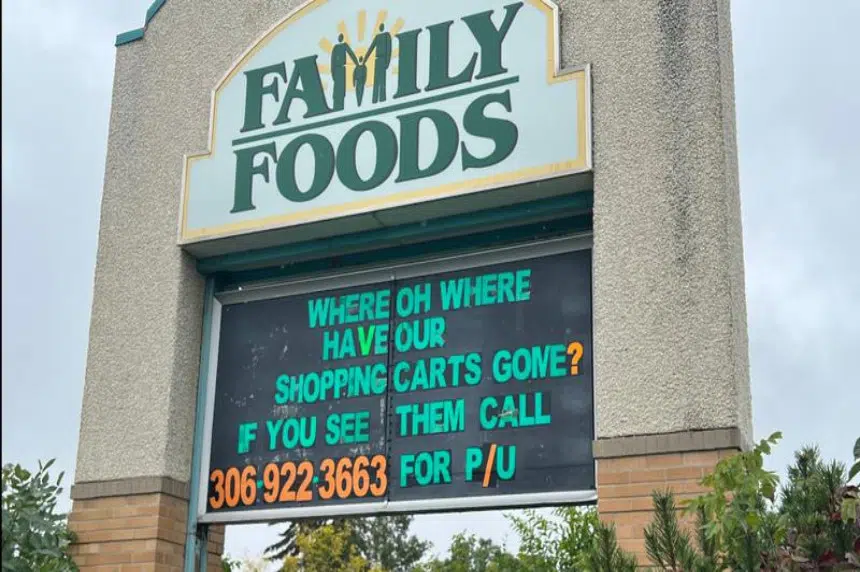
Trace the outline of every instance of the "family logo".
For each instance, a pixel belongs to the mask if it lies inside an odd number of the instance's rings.
[[[322,195],[335,179],[349,191],[363,192],[375,189],[392,179],[395,185],[432,177],[449,169],[458,157],[461,170],[486,168],[504,160],[516,149],[519,127],[511,120],[486,113],[491,106],[512,114],[513,106],[510,88],[520,78],[510,73],[504,62],[504,43],[524,2],[515,2],[498,9],[491,9],[419,28],[405,29],[405,20],[399,18],[389,31],[386,25],[387,11],[379,12],[368,44],[366,12],[358,14],[356,43],[352,43],[346,24],[341,20],[334,41],[324,38],[319,44],[325,55],[315,54],[245,71],[244,119],[239,136],[232,141],[236,164],[232,214],[254,210],[255,183],[274,183],[281,196],[292,203],[306,203]],[[360,158],[376,157],[369,176]],[[455,100],[465,103],[454,111],[438,104]],[[344,135],[334,135],[330,128],[339,125],[351,125]],[[462,134],[467,134],[478,143],[467,144]],[[350,93],[354,94],[355,106],[348,105]],[[458,56],[452,64],[452,52]],[[435,147],[426,143],[435,139]]]
[[[389,72],[397,73],[397,69],[392,67],[393,60],[398,56],[398,50],[393,48],[394,40],[405,24],[404,19],[398,19],[389,31],[386,27],[387,11],[380,11],[373,27],[374,35],[369,45],[361,45],[366,41],[367,31],[367,12],[363,10],[358,13],[356,22],[357,34],[357,45],[353,48],[346,22],[340,22],[335,43],[324,37],[320,42],[320,48],[329,56],[330,64],[317,64],[321,74],[330,74],[333,85],[333,97],[332,108],[337,111],[343,111],[347,92],[354,92],[357,105],[362,105],[366,88],[372,88],[372,104],[385,102],[387,98],[386,87]]]

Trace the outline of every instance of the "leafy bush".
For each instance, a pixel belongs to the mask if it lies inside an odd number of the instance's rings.
[[[522,511],[522,516],[511,513],[506,516],[520,540],[518,559],[531,572],[556,572],[560,570],[574,570],[583,554],[591,548],[591,541],[599,524],[596,509],[592,507],[558,507],[553,512],[553,518],[548,518],[533,510]]]
[[[579,564],[581,569],[585,572],[635,572],[637,567],[635,557],[623,551],[618,545],[614,526],[598,522],[590,548],[581,556]]]
[[[838,462],[823,463],[817,448],[808,447],[796,452],[794,464],[788,468],[786,484],[782,487],[779,502],[775,498],[778,481],[775,475],[763,469],[764,457],[781,436],[776,433],[751,450],[720,461],[712,474],[702,481],[712,490],[688,503],[687,511],[697,515],[695,546],[687,532],[679,526],[675,502],[671,493],[654,492],[654,520],[645,530],[646,550],[650,560],[661,570],[680,570],[693,572],[738,571],[849,570],[860,569],[860,530],[858,526],[857,488],[846,483],[845,466]]]
[[[63,473],[54,481],[49,477],[48,470],[55,461],[50,459],[44,466],[40,461],[38,471],[32,473],[19,465],[6,464],[2,469],[2,567],[4,571],[29,572],[37,570],[44,572],[61,572],[78,570],[67,550],[74,539],[73,533],[68,529],[65,515],[56,512],[58,496],[62,491],[61,485]]]
[[[327,524],[307,532],[299,532],[296,538],[296,543],[300,552],[298,556],[289,556],[284,560],[283,571],[288,572],[368,572],[375,572],[367,561],[360,554],[353,541],[353,535],[348,525],[338,526]]]

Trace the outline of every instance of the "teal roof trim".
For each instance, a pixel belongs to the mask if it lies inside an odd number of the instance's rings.
[[[116,47],[134,42],[143,38],[146,27],[168,0],[154,0],[146,12],[145,22],[143,27],[125,32],[117,35],[115,43]]]
[[[153,4],[149,8],[146,13],[145,25],[148,25],[149,23],[166,2],[166,0],[154,0]]]

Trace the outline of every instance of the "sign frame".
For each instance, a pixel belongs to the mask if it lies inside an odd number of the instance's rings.
[[[186,154],[182,160],[182,174],[179,193],[180,201],[177,225],[178,245],[187,248],[215,241],[262,235],[275,231],[335,222],[347,218],[436,201],[473,197],[484,192],[534,183],[539,181],[584,175],[593,171],[592,112],[592,90],[591,63],[561,67],[560,36],[560,10],[553,0],[522,0],[526,3],[542,11],[547,19],[546,44],[546,82],[552,84],[567,81],[579,81],[577,115],[580,156],[577,160],[465,180],[456,184],[399,193],[383,200],[371,198],[346,204],[322,208],[317,216],[310,216],[299,213],[286,213],[261,219],[190,230],[188,226],[189,191],[191,166],[194,162],[211,157],[215,150],[217,109],[220,93],[234,77],[245,63],[275,35],[317,7],[326,4],[330,0],[306,0],[255,40],[251,46],[233,63],[211,92],[207,137],[205,150]]]
[[[478,510],[493,510],[573,504],[592,504],[597,501],[597,490],[589,490],[447,498],[436,500],[388,501],[322,506],[267,509],[219,513],[207,513],[207,504],[216,389],[216,381],[222,310],[223,306],[295,295],[366,285],[393,278],[396,269],[398,279],[413,278],[583,250],[593,250],[593,239],[590,233],[523,244],[481,250],[397,263],[389,263],[347,271],[321,273],[282,281],[243,284],[231,290],[213,293],[207,367],[205,374],[205,403],[202,435],[198,435],[202,448],[196,489],[190,492],[196,496],[197,519],[200,524],[244,524],[310,518],[388,515],[402,513],[439,513]],[[596,403],[592,410],[592,428],[596,431]],[[597,475],[597,463],[594,459],[595,471]],[[594,382],[591,393],[594,398]]]

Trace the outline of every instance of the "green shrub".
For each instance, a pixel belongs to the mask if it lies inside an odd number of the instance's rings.
[[[49,477],[48,470],[55,461],[51,460],[44,465],[40,461],[38,471],[32,473],[19,465],[6,464],[2,469],[2,570],[7,571],[33,572],[56,572],[78,570],[67,550],[74,539],[73,533],[68,529],[65,515],[56,512],[58,496],[62,491],[61,484],[63,473],[54,481]]]

